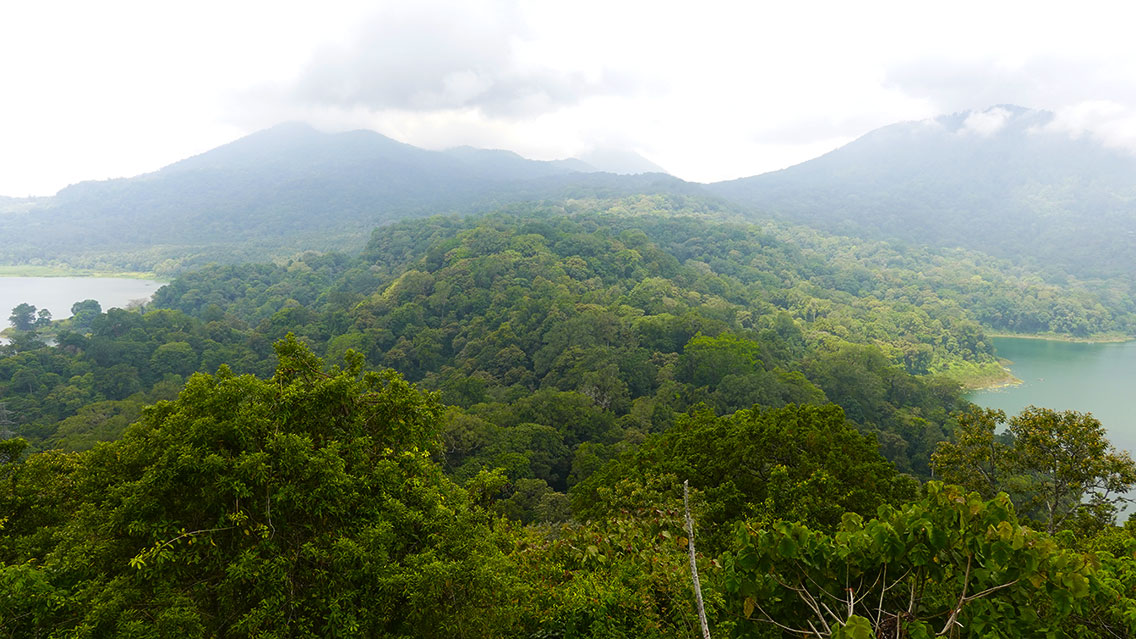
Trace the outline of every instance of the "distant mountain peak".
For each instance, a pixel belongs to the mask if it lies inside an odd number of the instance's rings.
[[[840,234],[977,250],[1016,260],[1030,259],[1054,273],[1090,277],[1109,277],[1136,269],[1136,157],[1093,136],[1077,134],[1053,112],[1003,104],[883,127],[823,156],[776,172],[709,186],[712,191],[792,221]]]
[[[582,162],[594,167],[600,171],[618,174],[629,175],[648,173],[668,173],[664,168],[633,151],[620,149],[606,148],[597,148],[579,157]]]
[[[365,129],[328,134],[302,122],[285,122],[144,175],[101,182],[83,182],[64,188],[54,197],[26,201],[0,198],[0,235],[23,237],[18,259],[54,251],[43,247],[73,246],[86,251],[155,250],[183,265],[289,255],[300,249],[348,250],[359,245],[372,228],[395,220],[432,214],[479,212],[515,203],[572,198],[615,197],[645,193],[702,193],[702,187],[666,175],[626,176],[601,172],[578,160],[535,161],[509,151],[462,147],[445,151],[422,149]]]

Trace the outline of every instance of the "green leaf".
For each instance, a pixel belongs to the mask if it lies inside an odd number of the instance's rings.
[[[777,550],[781,557],[788,559],[794,557],[797,553],[799,549],[797,542],[787,535],[780,537],[777,547]]]
[[[834,639],[874,639],[871,623],[866,619],[856,615],[850,616],[845,624],[839,627],[833,635]]]

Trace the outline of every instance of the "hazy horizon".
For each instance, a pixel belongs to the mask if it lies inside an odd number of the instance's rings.
[[[314,9],[307,4],[254,1],[235,6],[208,1],[186,5],[125,2],[98,6],[75,2],[5,6],[0,12],[0,55],[21,62],[0,68],[0,83],[10,97],[0,112],[0,195],[51,195],[70,183],[144,174],[281,122],[302,120],[328,132],[364,128],[428,150],[464,146],[509,150],[536,161],[578,157],[600,149],[634,152],[685,180],[704,183],[760,174],[815,158],[881,126],[1005,103],[1052,111],[1073,135],[1090,135],[1113,147],[1136,148],[1136,57],[1129,51],[1127,25],[1109,5],[1090,4],[1075,11],[1046,3],[956,3],[950,12],[891,1],[869,7],[823,2],[776,6],[582,2],[559,6],[522,0],[428,1],[414,4],[349,0]]]
[[[885,124],[881,128],[893,125],[935,121],[942,118],[964,114],[969,114],[960,127],[960,133],[988,136],[1000,130],[1013,115],[1004,107],[1024,108],[1030,111],[1038,111],[1021,105],[1000,104],[950,113],[945,113],[918,120],[901,121]],[[279,122],[259,130],[250,132],[206,150],[170,162],[136,174],[98,178],[82,179],[65,185],[60,189],[84,182],[131,178],[155,172],[186,159],[206,154],[215,149],[240,140],[255,133],[293,124],[309,127],[322,133],[331,134],[353,131],[366,131],[376,133],[406,144],[412,144],[366,127],[342,129],[323,127],[311,122],[294,120]],[[464,147],[484,150],[513,152],[524,159],[538,161],[554,161],[577,160],[587,163],[593,162],[595,158],[616,157],[635,164],[637,159],[646,164],[652,164],[650,160],[635,151],[613,147],[598,147],[580,155],[551,158],[539,158],[526,156],[511,149],[461,145],[426,149],[433,151],[447,151]],[[684,178],[663,167],[657,167],[663,172],[695,184],[707,184],[774,172],[813,160],[843,147],[846,143],[812,156],[756,174],[728,177],[721,180],[701,181]],[[1055,113],[1043,132],[1066,134],[1073,138],[1083,135],[1084,131],[1077,128]],[[23,196],[0,192],[0,196],[15,199],[47,198],[55,196],[56,192]],[[593,166],[599,171],[620,172],[605,168],[598,163]],[[872,131],[866,131],[848,141],[849,144]],[[1130,153],[1136,150],[1118,146]],[[631,173],[650,171],[627,171]]]

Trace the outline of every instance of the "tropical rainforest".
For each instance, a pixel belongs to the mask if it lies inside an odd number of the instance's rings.
[[[990,338],[1001,333],[1113,340],[1136,335],[1129,205],[1131,161],[1090,142],[1047,134],[1048,114],[1005,106],[987,110],[1007,122],[995,135],[970,135],[967,113],[882,129],[819,159],[756,178],[699,186],[660,173],[619,177],[576,161],[534,162],[497,150],[424,151],[366,131],[328,135],[300,125],[282,125],[138,178],[74,184],[52,198],[0,199],[0,262],[9,265],[155,272],[171,280],[144,307],[125,310],[76,299],[69,316],[23,303],[12,309],[0,354],[0,637],[706,637],[869,638],[1136,636],[1136,519],[1124,520],[1136,466],[1092,415],[1031,406],[1015,416],[971,405],[964,390],[1008,379]]]
[[[1121,289],[1047,281],[1021,266],[972,252],[844,238],[781,222],[753,223],[713,198],[657,194],[546,200],[464,217],[436,216],[382,225],[360,251],[309,251],[272,262],[212,265],[180,274],[140,310],[102,309],[94,300],[78,300],[67,320],[24,304],[12,310],[10,340],[0,352],[0,583],[0,635],[16,637],[327,637],[694,637],[701,631],[689,564],[697,564],[707,625],[716,637],[1129,636],[1136,631],[1136,528],[1117,522],[1136,469],[1091,416],[1034,408],[1015,416],[980,410],[964,399],[963,385],[1003,375],[989,340],[990,331],[1095,335],[1132,333],[1132,307]]]

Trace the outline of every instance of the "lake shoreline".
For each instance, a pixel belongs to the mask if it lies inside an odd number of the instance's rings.
[[[1024,382],[1011,388],[997,388],[967,393],[966,400],[985,408],[1002,410],[1008,415],[1018,414],[1024,407],[1031,405],[1062,411],[1070,410],[1085,413],[1091,413],[1105,425],[1109,439],[1117,449],[1136,450],[1136,418],[1128,402],[1136,375],[1136,341],[1129,340],[1124,343],[1075,343],[1049,340],[1003,338],[994,342],[998,352],[1006,359],[1012,360],[1013,374]]]
[[[103,271],[92,269],[81,269],[62,267],[23,265],[0,265],[0,278],[13,277],[31,277],[54,278],[70,277],[101,278],[132,279],[158,281],[168,284],[169,279],[161,277],[152,272],[124,271]]]
[[[1005,333],[985,332],[986,336],[992,338],[1009,338],[1037,340],[1070,343],[1091,343],[1095,344],[1116,343],[1123,343],[1136,340],[1136,337],[1123,335],[1106,335],[1082,338],[1064,335],[1037,333],[1026,334],[1012,333]]]
[[[0,276],[0,311],[4,312],[3,318],[8,320],[8,312],[25,303],[35,307],[36,311],[48,311],[54,321],[69,318],[75,303],[85,300],[96,300],[104,311],[111,308],[129,308],[150,303],[156,291],[165,285],[168,281],[151,278],[130,277],[111,277],[105,274],[99,277],[66,276],[60,275],[52,277]],[[7,325],[8,321],[0,320],[0,327]]]
[[[989,332],[985,334],[991,338],[1032,340],[1058,343],[1079,344],[1119,344],[1134,341],[1135,337],[1120,335],[1109,335],[1084,338],[1052,334],[1036,334],[997,333]],[[1014,375],[1011,368],[1014,362],[999,356],[998,361],[1004,372],[1003,376],[989,375],[983,375],[968,379],[961,380],[965,392],[969,393],[1009,388],[1021,385],[1023,381]]]
[[[987,372],[955,379],[961,384],[965,393],[1006,388],[1017,386],[1024,382],[1014,375],[1011,369],[1012,361],[1004,358],[998,358],[997,364],[1000,368],[1000,372]]]

